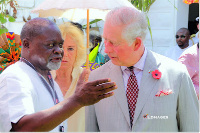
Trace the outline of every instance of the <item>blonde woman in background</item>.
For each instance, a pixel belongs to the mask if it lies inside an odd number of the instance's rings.
[[[68,23],[61,24],[59,27],[61,31],[62,36],[64,40],[63,49],[64,47],[64,56],[61,65],[60,69],[57,70],[53,72],[54,77],[56,82],[57,82],[61,89],[64,98],[67,98],[71,96],[74,92],[79,76],[81,73],[83,69],[80,67],[85,63],[86,59],[86,49],[84,43],[84,37],[83,33],[80,29],[68,22]],[[70,132],[84,132],[85,130],[85,108],[82,108],[79,110],[69,118],[68,117],[67,124],[68,128],[67,131]]]

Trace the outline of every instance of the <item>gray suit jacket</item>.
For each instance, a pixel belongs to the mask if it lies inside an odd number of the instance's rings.
[[[122,74],[121,67],[115,65],[110,61],[104,65],[90,73],[89,81],[105,78],[109,78],[117,84],[118,88],[114,92],[114,96],[104,99],[94,105],[86,107],[86,131],[100,131],[106,132],[110,131],[115,132],[143,131],[152,132],[163,132],[174,131],[172,132],[181,131],[199,131],[199,110],[198,101],[197,97],[195,93],[194,87],[188,73],[186,67],[170,59],[150,51],[148,50],[140,86],[139,91],[134,118],[132,130],[130,127],[130,121],[129,112]],[[149,70],[153,71],[157,69],[162,73],[161,79],[154,79],[149,71]],[[172,90],[173,94],[158,97],[154,96],[161,90]]]

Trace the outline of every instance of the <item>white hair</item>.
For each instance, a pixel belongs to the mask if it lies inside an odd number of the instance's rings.
[[[119,7],[112,10],[107,14],[106,18],[106,22],[108,22],[114,26],[124,26],[124,28],[122,32],[122,38],[124,38],[129,44],[130,45],[134,42],[136,37],[141,37],[143,41],[144,40],[147,32],[147,28],[148,26],[145,14],[139,10],[134,7],[126,7],[122,6],[124,7]]]

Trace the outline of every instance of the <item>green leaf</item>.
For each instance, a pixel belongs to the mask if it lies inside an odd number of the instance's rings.
[[[7,22],[7,20],[3,14],[1,12],[0,16],[0,20],[1,24],[3,24]]]
[[[3,24],[7,22],[7,19],[3,18],[0,18],[1,25],[2,24]]]
[[[3,3],[1,2],[5,3],[6,0],[1,0],[0,3]]]
[[[148,12],[150,8],[150,6],[157,0],[151,0],[149,4],[148,2],[148,6],[146,10]]]
[[[94,23],[96,23],[102,20],[103,19],[96,19],[92,21],[91,20],[90,25]]]
[[[8,14],[9,20],[8,18],[9,22],[15,22],[15,18],[9,15]]]
[[[6,28],[1,28],[0,31],[0,35],[2,35],[4,33],[8,32],[8,29]]]
[[[148,28],[150,33],[152,44],[152,48],[153,46],[153,40],[151,28],[149,19],[147,15],[146,16],[148,24]]]
[[[142,4],[142,11],[145,12],[146,12],[146,7],[148,7],[148,4],[147,6],[145,0],[141,0]]]
[[[142,11],[142,6],[143,0],[139,0],[138,7],[138,9]]]
[[[96,19],[94,20],[90,22],[89,21],[89,25],[94,24],[92,23],[96,23],[102,20],[103,19]],[[82,29],[86,29],[87,24],[86,24],[82,26]]]
[[[0,18],[4,18],[4,16],[1,12],[0,14]]]

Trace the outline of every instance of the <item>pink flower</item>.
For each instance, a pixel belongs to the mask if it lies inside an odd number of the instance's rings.
[[[151,72],[153,77],[153,78],[158,79],[160,79],[162,74],[159,70],[156,70]]]

